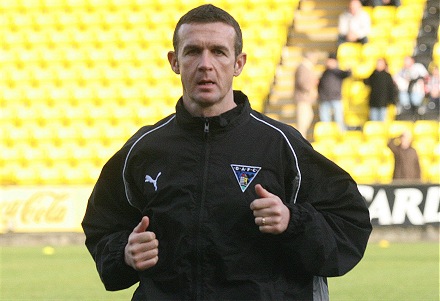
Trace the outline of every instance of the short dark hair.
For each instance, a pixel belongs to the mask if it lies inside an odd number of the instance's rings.
[[[180,19],[176,25],[173,36],[173,43],[174,51],[178,51],[179,40],[178,33],[179,29],[183,24],[200,23],[212,23],[219,22],[224,23],[233,27],[235,31],[236,35],[235,40],[235,56],[237,56],[242,52],[243,46],[243,41],[241,29],[237,21],[227,12],[222,9],[215,6],[211,4],[206,4],[195,8],[189,11],[184,15]]]

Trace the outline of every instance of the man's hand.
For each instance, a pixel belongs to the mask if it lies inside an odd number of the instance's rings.
[[[286,230],[290,220],[290,211],[284,204],[279,197],[271,193],[265,189],[259,184],[255,185],[255,190],[259,198],[254,200],[250,205],[250,209],[252,210],[255,217],[255,222],[259,227],[260,231],[264,233],[279,234],[283,233]]]
[[[149,225],[149,218],[146,216],[144,216],[141,221],[133,230],[128,239],[128,242],[125,248],[125,260],[126,264],[132,267],[138,271],[143,271],[156,265],[158,261],[158,247],[159,243],[154,232],[146,231]]]

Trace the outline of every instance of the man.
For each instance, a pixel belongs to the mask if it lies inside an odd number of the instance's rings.
[[[407,180],[408,181],[421,181],[421,171],[420,164],[418,156],[416,149],[412,147],[412,135],[409,130],[405,130],[399,137],[392,138],[388,143],[388,146],[393,153],[395,161],[393,177],[395,181]]]
[[[351,75],[351,70],[342,70],[339,68],[336,54],[330,53],[326,61],[326,67],[319,81],[318,87],[319,103],[319,111],[320,121],[327,122],[336,121],[338,124],[341,131],[345,131],[344,113],[342,99],[342,84],[343,80]],[[334,117],[332,120],[332,112]]]
[[[140,129],[105,165],[92,193],[83,222],[87,246],[93,257],[102,280],[107,290],[121,290],[140,282],[132,300],[313,300],[329,300],[325,276],[342,275],[354,267],[363,256],[371,229],[368,211],[354,181],[341,169],[317,153],[293,128],[270,119],[252,110],[244,93],[232,90],[233,77],[240,74],[246,62],[246,54],[242,52],[241,28],[228,13],[211,5],[204,5],[190,11],[179,20],[173,37],[174,51],[169,52],[168,57],[172,70],[181,76],[183,95],[176,105],[176,113],[151,126]]]
[[[293,100],[296,105],[296,127],[303,137],[308,138],[308,131],[313,121],[314,115],[313,106],[316,102],[318,93],[317,88],[319,81],[314,69],[317,61],[317,56],[315,52],[307,52],[303,54],[303,59],[295,71],[294,82],[294,91]]]
[[[342,43],[349,42],[354,42],[364,44],[368,42],[368,36],[371,30],[371,19],[368,13],[363,9],[362,4],[359,0],[350,0],[348,10],[340,15],[339,18],[338,29],[339,33],[338,38],[338,46]]]

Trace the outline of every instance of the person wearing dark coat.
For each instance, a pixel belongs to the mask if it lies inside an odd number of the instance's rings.
[[[318,87],[319,113],[320,121],[327,122],[333,121],[337,122],[341,130],[345,130],[344,114],[342,100],[342,84],[343,80],[351,75],[351,70],[341,70],[338,66],[337,56],[331,52],[328,57],[326,63],[326,67],[319,81]]]
[[[387,63],[385,59],[381,58],[377,62],[376,68],[370,76],[370,77],[364,80],[364,83],[369,86],[370,86],[371,90],[369,98],[369,105],[370,109],[369,114],[369,119],[373,121],[385,121],[388,112],[388,105],[394,103],[395,95],[395,84],[391,75],[387,70]]]

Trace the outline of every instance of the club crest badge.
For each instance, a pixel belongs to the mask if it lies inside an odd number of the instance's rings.
[[[231,164],[231,167],[242,191],[243,192],[245,191],[256,176],[261,169],[261,167]]]

